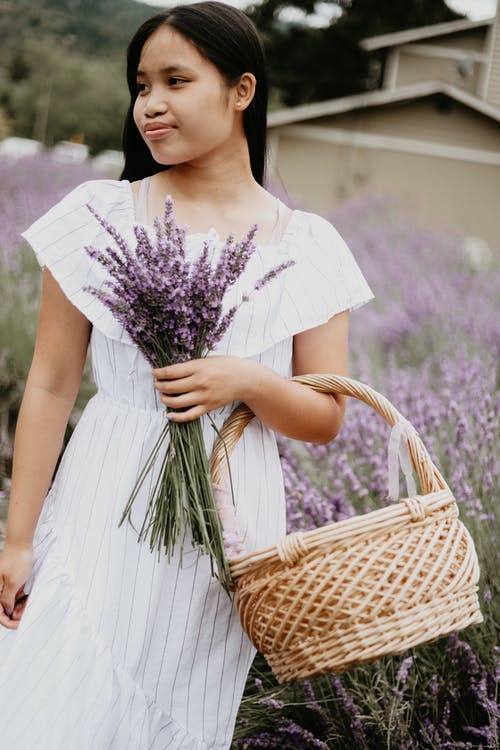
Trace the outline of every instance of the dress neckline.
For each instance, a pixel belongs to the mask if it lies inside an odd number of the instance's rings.
[[[134,219],[135,223],[148,228],[154,228],[152,224],[147,221],[147,196],[149,187],[150,177],[142,178],[139,188],[138,200],[136,205],[134,193],[130,180],[123,180],[128,184]],[[275,197],[277,204],[277,223],[279,230],[279,236],[277,242],[256,243],[256,247],[263,248],[281,248],[284,242],[289,235],[296,217],[299,212],[297,209],[290,209],[291,215],[283,228],[282,223],[284,210],[288,208],[279,198]],[[208,237],[219,243],[225,242],[221,238],[219,233],[215,227],[211,227],[208,231],[202,232],[188,232],[185,239]]]

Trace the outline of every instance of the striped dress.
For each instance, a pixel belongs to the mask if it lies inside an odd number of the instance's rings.
[[[34,567],[25,587],[29,600],[17,631],[0,627],[0,729],[2,747],[17,750],[220,750],[230,747],[237,711],[255,651],[240,626],[234,603],[211,576],[208,558],[192,549],[189,539],[184,539],[183,564],[150,551],[148,541],[139,542],[130,523],[117,526],[130,491],[165,422],[165,410],[152,383],[151,367],[102,303],[83,289],[86,284],[101,288],[107,274],[83,249],[90,244],[104,249],[113,242],[87,208],[88,202],[134,246],[133,223],[148,224],[142,207],[136,207],[129,181],[95,180],[78,186],[22,234],[33,248],[41,266],[47,266],[68,298],[92,323],[90,345],[93,375],[98,392],[88,402],[67,446],[41,512],[34,537]],[[291,257],[297,262],[244,303],[215,353],[252,358],[284,376],[291,376],[293,334],[323,323],[344,309],[354,310],[374,297],[352,254],[332,225],[317,215],[295,210],[273,244],[260,245],[226,301],[228,308],[271,267]],[[256,418],[248,425],[231,458],[237,518],[248,549],[269,546],[285,532],[285,503],[282,474],[274,433]],[[222,243],[215,231],[187,235],[187,251],[194,259],[210,236],[215,253]],[[140,530],[154,471],[133,505],[131,522]],[[213,449],[214,431],[204,416],[204,437],[208,454]],[[219,427],[236,404],[229,404],[211,414]]]

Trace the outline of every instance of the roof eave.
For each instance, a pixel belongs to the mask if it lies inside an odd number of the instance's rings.
[[[495,17],[486,19],[478,20],[463,19],[414,28],[366,38],[360,41],[360,47],[366,51],[372,51],[429,38],[465,31],[486,26],[494,25]]]
[[[330,100],[295,107],[271,112],[268,116],[268,128],[272,128],[323,117],[331,116],[359,109],[387,105],[400,102],[420,99],[434,94],[441,93],[500,123],[500,109],[491,105],[461,89],[453,85],[438,81],[428,81],[403,86],[390,90],[382,89]]]

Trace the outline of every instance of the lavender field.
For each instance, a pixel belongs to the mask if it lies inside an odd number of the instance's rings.
[[[239,714],[233,749],[256,748],[357,750],[443,750],[499,747],[498,689],[500,670],[498,639],[499,610],[498,491],[500,468],[499,452],[500,247],[492,248],[492,255],[466,244],[463,237],[446,230],[423,228],[398,215],[388,199],[374,198],[347,205],[330,217],[349,244],[377,298],[351,315],[350,376],[380,390],[414,426],[458,500],[461,517],[474,538],[481,566],[480,598],[484,623],[433,644],[344,673],[288,686],[278,686],[262,659],[256,659]],[[91,176],[87,170],[56,167],[47,157],[10,164],[0,161],[0,272],[0,442],[1,480],[0,520],[5,511],[13,428],[32,351],[40,273],[30,250],[20,243],[17,234],[72,186]],[[374,410],[350,398],[341,434],[328,446],[303,445],[279,439],[287,492],[289,529],[308,529],[387,504],[387,446],[390,428]],[[86,379],[75,410],[74,421],[92,388]]]

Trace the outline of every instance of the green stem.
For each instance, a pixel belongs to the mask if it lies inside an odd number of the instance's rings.
[[[222,524],[215,502],[208,460],[204,443],[201,419],[184,423],[166,423],[137,479],[119,523],[120,527],[127,516],[136,533],[130,517],[132,507],[144,483],[146,477],[156,464],[162,446],[169,432],[170,440],[161,461],[158,478],[149,495],[147,508],[142,526],[139,532],[138,541],[149,536],[151,552],[156,546],[159,554],[163,544],[169,561],[176,545],[180,541],[180,564],[182,565],[183,542],[187,524],[190,528],[193,546],[209,555],[213,574],[217,575],[223,588],[228,592],[231,581],[229,563],[225,553]],[[218,570],[214,574],[214,562]]]
[[[147,460],[137,479],[134,487],[118,525],[120,527],[128,514],[129,516],[129,521],[133,528],[137,532],[130,519],[130,512],[133,504],[147,475],[154,464],[159,451],[166,437],[170,426],[167,421]]]

